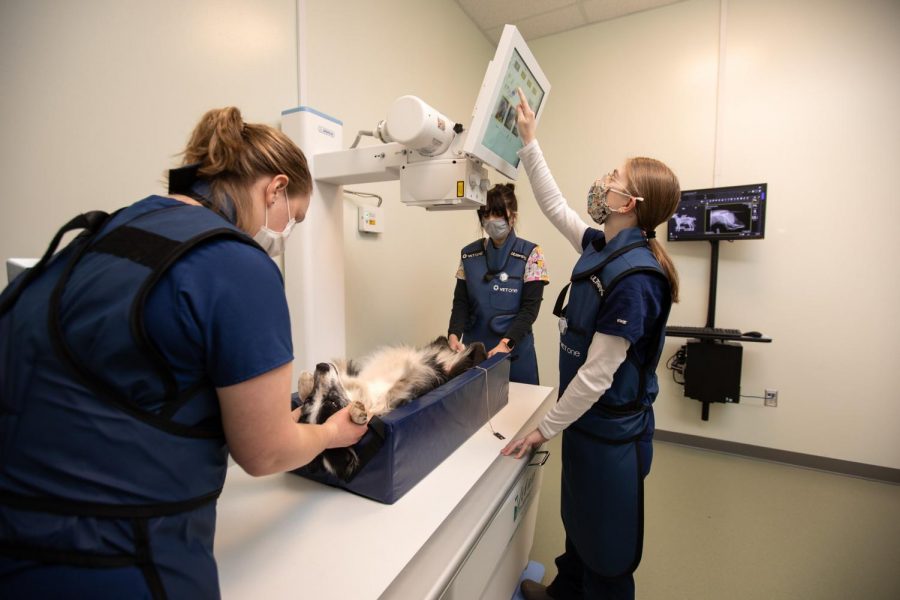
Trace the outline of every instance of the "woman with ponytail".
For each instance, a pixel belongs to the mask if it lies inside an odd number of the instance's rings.
[[[526,579],[521,587],[525,599],[634,599],[634,571],[641,560],[643,535],[643,481],[650,469],[654,425],[652,405],[659,390],[655,372],[662,349],[666,322],[672,302],[678,301],[678,278],[672,261],[656,239],[656,229],[673,215],[681,194],[677,178],[665,164],[651,158],[632,158],[594,182],[587,196],[587,212],[601,230],[586,224],[566,202],[551,175],[535,137],[535,117],[521,90],[517,124],[524,146],[519,152],[542,212],[580,254],[569,283],[562,291],[555,308],[561,331],[559,400],[534,431],[508,444],[501,453],[520,458],[562,431],[562,518],[566,533],[565,552],[556,559],[558,574],[549,587]]]
[[[293,385],[291,329],[281,273],[270,257],[281,253],[291,228],[305,217],[313,184],[303,153],[286,135],[267,125],[244,123],[236,107],[208,111],[197,125],[184,152],[184,165],[169,172],[169,195],[151,195],[110,215],[97,211],[78,216],[64,226],[38,265],[12,281],[0,296],[0,598],[216,598],[220,596],[213,550],[216,500],[224,484],[228,455],[254,477],[299,468],[326,449],[355,444],[367,429],[350,421],[346,408],[320,424],[298,424],[289,409]],[[71,229],[85,229],[67,247],[55,253],[61,235]]]

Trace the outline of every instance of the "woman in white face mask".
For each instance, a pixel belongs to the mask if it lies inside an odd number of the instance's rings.
[[[460,352],[464,347],[463,343],[482,342],[489,350],[489,357],[499,352],[511,353],[510,381],[537,385],[539,380],[532,328],[541,304],[544,286],[550,282],[541,247],[517,236],[515,229],[517,218],[517,202],[513,184],[499,184],[488,191],[486,205],[476,212],[485,235],[462,249],[449,327],[450,346]]]
[[[130,597],[217,598],[219,593],[213,547],[216,499],[225,479],[228,454],[254,477],[299,468],[326,449],[353,445],[367,429],[352,422],[344,408],[322,424],[298,424],[288,408],[293,388],[291,330],[282,274],[270,257],[282,253],[288,233],[306,216],[312,183],[304,154],[284,133],[266,125],[244,123],[237,108],[210,110],[196,127],[185,150],[183,166],[169,172],[169,195],[151,195],[111,215],[95,211],[78,216],[60,230],[85,229],[70,244],[15,280],[0,295],[0,353],[4,386],[0,426],[15,442],[0,462],[0,546],[13,550],[0,554],[0,587],[11,597],[34,597],[47,588],[41,581],[55,581],[70,594],[85,597]]]

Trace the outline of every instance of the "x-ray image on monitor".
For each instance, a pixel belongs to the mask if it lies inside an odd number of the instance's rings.
[[[509,110],[504,124],[505,128],[513,132],[516,127],[516,123],[517,111],[514,105]]]
[[[496,111],[494,117],[497,121],[504,124],[510,107],[510,103],[505,97],[501,97],[499,100],[498,106]]]
[[[746,204],[721,204],[707,210],[706,228],[708,232],[717,234],[730,233],[746,232],[750,230],[751,218],[750,207]]]
[[[765,210],[767,190],[767,183],[683,191],[678,207],[668,223],[668,241],[680,241],[763,239],[765,232]]]
[[[687,214],[683,214],[675,213],[672,218],[675,225],[675,232],[692,232],[696,231],[696,227],[697,217]]]

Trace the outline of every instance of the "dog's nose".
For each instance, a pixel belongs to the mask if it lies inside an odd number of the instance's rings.
[[[330,368],[330,364],[328,363],[318,363],[316,367],[316,371],[321,373],[325,373],[329,372]]]

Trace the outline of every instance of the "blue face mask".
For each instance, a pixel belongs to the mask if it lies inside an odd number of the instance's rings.
[[[482,219],[482,226],[484,230],[491,239],[496,242],[503,242],[509,234],[510,230],[510,226],[506,219]]]

